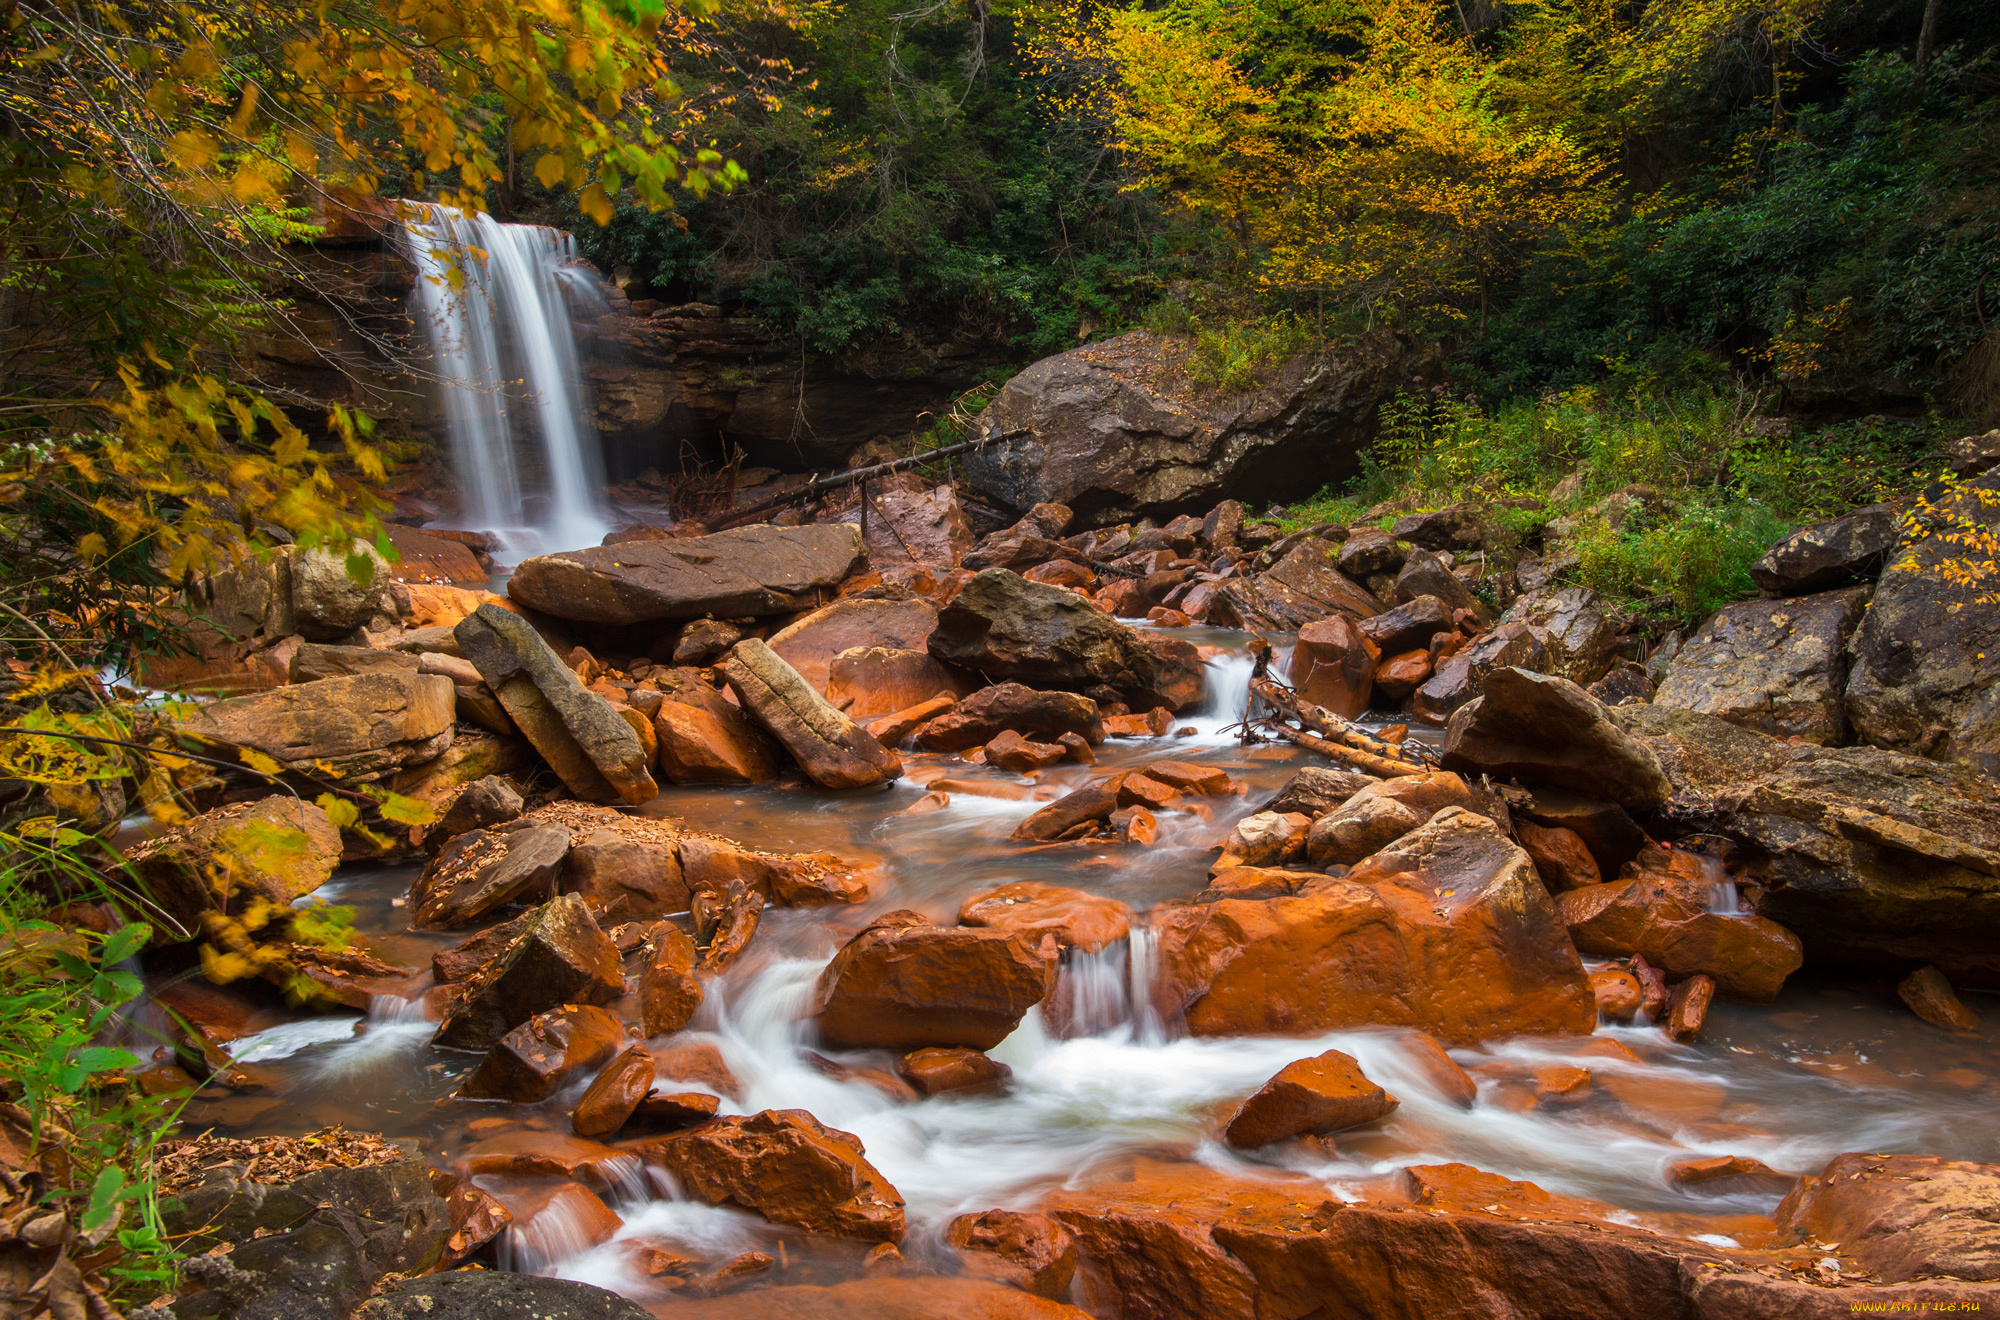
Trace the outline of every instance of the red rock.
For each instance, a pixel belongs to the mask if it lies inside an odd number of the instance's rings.
[[[505,1231],[517,1250],[524,1250],[530,1258],[553,1261],[610,1241],[624,1225],[622,1219],[593,1191],[572,1181],[516,1194],[510,1207],[512,1222]]]
[[[1696,974],[1674,986],[1669,1002],[1664,1027],[1669,1037],[1685,1044],[1696,1039],[1702,1028],[1715,991],[1715,980],[1704,974]]]
[[[558,824],[541,824],[504,832],[475,830],[451,840],[412,883],[407,903],[413,926],[428,928],[464,926],[509,903],[540,898],[554,890],[556,877],[561,873],[572,844],[572,832]]]
[[[1337,614],[1307,624],[1300,628],[1290,662],[1291,683],[1303,699],[1350,720],[1367,711],[1380,652],[1345,615]]]
[[[918,816],[930,814],[948,807],[951,800],[948,793],[936,791],[926,793],[915,802],[897,814],[904,816]]]
[[[1167,910],[1155,923],[1158,964],[1155,999],[1165,1020],[1181,1016],[1196,1035],[1308,1034],[1369,1025],[1417,1027],[1457,1044],[1518,1032],[1590,1033],[1596,1023],[1595,1003],[1583,968],[1528,858],[1487,818],[1449,807],[1403,840],[1367,860],[1347,878],[1315,877],[1296,897],[1226,901]]]
[[[1660,881],[1630,880],[1620,883],[1592,886],[1562,894],[1556,902],[1562,919],[1579,950],[1603,956],[1643,955],[1650,964],[1676,976],[1707,973],[1725,995],[1754,1002],[1771,1002],[1786,978],[1802,964],[1802,943],[1789,930],[1765,918],[1711,913]]]
[[[1125,806],[1143,806],[1155,811],[1172,810],[1182,797],[1179,791],[1141,771],[1124,775],[1118,787],[1118,802]]]
[[[1052,988],[1056,972],[1055,939],[1045,935],[1040,942],[1012,931],[931,926],[915,913],[899,912],[880,918],[840,950],[818,979],[816,1021],[823,1039],[836,1048],[912,1049],[927,1046],[952,1046],[985,1050],[999,1044]]]
[[[643,1046],[631,1045],[615,1056],[590,1084],[572,1112],[572,1130],[579,1136],[593,1139],[607,1137],[622,1128],[652,1089],[654,1079],[653,1058]]]
[[[1641,987],[1641,1011],[1650,1019],[1656,1021],[1664,1016],[1669,998],[1669,993],[1664,975],[1649,964],[1643,956],[1634,956],[1629,963],[1630,971]]]
[[[732,1293],[769,1273],[778,1264],[774,1258],[762,1252],[751,1251],[741,1253],[714,1269],[699,1275],[691,1280],[687,1290],[690,1295],[703,1296],[717,1296]]]
[[[1025,570],[1021,575],[1027,580],[1078,591],[1087,591],[1097,579],[1095,573],[1087,566],[1063,560],[1053,560]]]
[[[1168,628],[1185,628],[1193,626],[1193,622],[1188,615],[1179,610],[1157,605],[1148,611],[1146,616],[1148,621],[1156,626]]]
[[[1239,821],[1224,844],[1221,856],[1211,867],[1211,877],[1231,868],[1275,866],[1304,856],[1312,820],[1304,814],[1266,811],[1253,814]]]
[[[1028,815],[1009,836],[1016,841],[1047,842],[1058,838],[1078,824],[1110,817],[1121,806],[1119,792],[1124,776],[1120,775],[1080,789]]]
[[[1128,935],[1132,920],[1131,908],[1119,900],[1034,881],[1020,881],[969,897],[959,909],[959,924],[1018,933],[1037,943],[1043,933],[1053,934],[1060,946],[1080,948],[1091,953]]]
[[[1095,751],[1087,740],[1075,733],[1064,733],[1055,740],[1063,748],[1067,759],[1080,764],[1093,765],[1097,763]]]
[[[1307,854],[1315,865],[1356,863],[1408,833],[1446,807],[1474,807],[1476,798],[1471,786],[1456,773],[1436,771],[1372,783],[1349,797],[1339,808],[1314,820],[1307,842]]]
[[[698,704],[675,697],[663,702],[652,717],[662,775],[675,784],[758,784],[774,778],[779,771],[781,754],[775,744],[748,716],[717,696],[714,701]]]
[[[961,1215],[951,1221],[946,1232],[946,1242],[960,1254],[964,1270],[969,1275],[1010,1285],[1041,1297],[1061,1298],[1068,1290],[1077,1268],[1077,1249],[1073,1234],[1045,1215],[991,1209],[982,1213]]]
[[[464,983],[440,1024],[433,1043],[441,1048],[478,1049],[490,1047],[523,1021],[563,1004],[604,1004],[624,993],[623,973],[616,947],[600,930],[582,898],[561,894],[524,918],[518,934],[496,962]]]
[[[898,1075],[925,1097],[955,1091],[998,1089],[1012,1074],[1011,1067],[993,1060],[978,1050],[950,1048],[927,1048],[909,1052],[898,1061]]]
[[[624,1171],[631,1167],[632,1156],[618,1148],[581,1138],[548,1132],[514,1131],[480,1142],[466,1150],[463,1158],[466,1171],[473,1176],[495,1175],[513,1178],[549,1177],[574,1179],[581,1178],[595,1188],[608,1189],[618,1183]]]
[[[664,1092],[654,1088],[635,1107],[631,1122],[649,1127],[672,1128],[690,1126],[714,1117],[719,1107],[718,1096],[701,1092]]]
[[[440,1266],[447,1267],[464,1260],[493,1240],[514,1221],[513,1213],[504,1203],[459,1174],[434,1168],[431,1174],[432,1189],[447,1203],[452,1229],[445,1241]]]
[[[816,692],[829,695],[829,673],[837,655],[860,648],[885,648],[921,654],[937,622],[937,607],[924,599],[859,599],[838,600],[809,614],[769,637],[769,649],[786,662]]]
[[[1536,1069],[1533,1074],[1536,1087],[1536,1097],[1539,1102],[1559,1101],[1570,1102],[1587,1098],[1590,1093],[1592,1075],[1587,1069],[1571,1065],[1557,1065]]]
[[[907,708],[865,722],[863,727],[886,746],[898,746],[909,740],[931,721],[950,712],[957,704],[957,698],[947,695],[941,695]]]
[[[686,834],[679,841],[679,859],[690,891],[726,894],[735,883],[780,906],[807,906],[825,903],[853,903],[868,898],[868,882],[853,863],[829,853],[796,854],[758,851],[717,836]]]
[[[619,824],[589,829],[571,846],[562,874],[561,889],[581,895],[602,926],[653,919],[687,910],[690,894],[677,853],[673,834],[669,829],[645,830],[645,823],[618,818]]]
[[[1374,684],[1376,691],[1389,700],[1396,702],[1404,701],[1432,676],[1431,660],[1427,649],[1417,649],[1391,656],[1380,663],[1375,671]]]
[[[873,1277],[829,1286],[788,1286],[756,1289],[713,1301],[674,1302],[667,1312],[676,1320],[1091,1320],[1088,1312],[984,1279],[925,1277]]]
[[[1195,896],[1196,902],[1212,902],[1224,899],[1265,899],[1295,894],[1304,883],[1317,877],[1310,873],[1253,866],[1232,866],[1213,870],[1206,888]]]
[[[733,879],[725,890],[701,889],[696,891],[691,906],[695,944],[702,953],[695,970],[712,974],[724,970],[746,951],[759,925],[764,902],[762,894]]]
[[[1212,796],[1227,796],[1241,791],[1241,785],[1221,769],[1173,760],[1150,762],[1142,772],[1150,778],[1185,793]]]
[[[720,668],[739,704],[788,751],[809,779],[822,788],[837,789],[866,787],[900,778],[903,764],[896,755],[832,705],[778,654],[757,638],[745,638],[734,645]],[[849,601],[830,608],[862,603]]]
[[[1992,1207],[2000,1202],[2000,1165],[1949,1160],[1924,1155],[1851,1153],[1836,1156],[1817,1177],[1804,1178],[1774,1213],[1782,1242],[1808,1236],[1822,1243],[1837,1244],[1841,1258],[1855,1260],[1888,1284],[1932,1276],[1987,1282],[2000,1281],[2000,1224],[1995,1223]]]
[[[1978,1019],[1958,998],[1945,976],[1933,966],[1926,966],[1910,974],[1897,987],[1899,997],[1918,1017],[1937,1026],[1956,1031],[1973,1031],[1978,1029]]]
[[[1119,809],[1111,813],[1108,821],[1124,841],[1142,846],[1148,846],[1156,842],[1158,831],[1157,819],[1144,807],[1134,806]]]
[[[1175,727],[1172,713],[1163,708],[1156,708],[1140,714],[1108,715],[1104,717],[1104,727],[1107,737],[1145,738],[1165,736]]]
[[[1545,885],[1553,895],[1599,883],[1603,880],[1595,860],[1581,838],[1573,831],[1559,827],[1545,827],[1523,819],[1515,824],[1515,838],[1532,858]]]
[[[1304,1134],[1330,1133],[1376,1121],[1398,1107],[1398,1101],[1366,1077],[1353,1057],[1331,1050],[1313,1058],[1299,1060],[1283,1068],[1243,1103],[1226,1124],[1224,1138],[1232,1146],[1250,1150]]]
[[[1597,1002],[1599,1015],[1604,1021],[1629,1022],[1637,1015],[1643,1003],[1644,991],[1638,979],[1628,972],[1617,969],[1599,969],[1590,973],[1590,983]]]
[[[624,1038],[624,1028],[614,1016],[599,1007],[571,1006],[540,1014],[511,1032],[495,1045],[457,1093],[466,1099],[496,1099],[533,1103],[547,1098],[581,1070],[596,1066],[617,1050]]]
[[[985,746],[987,763],[1014,773],[1026,773],[1043,769],[1062,761],[1067,755],[1066,749],[1059,744],[1034,742],[1011,730],[1004,730]]]
[[[829,668],[826,691],[828,702],[868,727],[869,722],[931,702],[941,696],[956,699],[970,690],[971,684],[923,651],[868,646],[843,652],[834,657]]]
[[[654,936],[637,980],[642,1028],[648,1037],[667,1035],[684,1029],[702,1002],[703,991],[694,971],[699,955],[691,939],[678,928],[663,922]]]
[[[744,1097],[742,1086],[728,1066],[717,1046],[708,1041],[687,1041],[653,1047],[656,1076],[683,1084],[692,1084],[709,1088],[720,1096],[739,1101]]]
[[[990,742],[1004,731],[1050,739],[1072,732],[1094,744],[1104,741],[1105,731],[1095,702],[1074,693],[1036,690],[1012,681],[986,687],[959,701],[952,710],[927,724],[917,735],[919,745],[931,751],[960,751]]]
[[[1413,1033],[1404,1038],[1405,1051],[1409,1059],[1442,1097],[1465,1108],[1471,1108],[1477,1099],[1477,1084],[1467,1071],[1449,1056],[1442,1045],[1433,1037],[1425,1033]]]
[[[1723,1192],[1788,1193],[1798,1182],[1798,1178],[1778,1173],[1756,1159],[1738,1156],[1717,1156],[1679,1161],[1668,1167],[1668,1180],[1676,1186]]]
[[[756,1212],[771,1222],[820,1233],[872,1241],[899,1240],[905,1227],[901,1196],[866,1160],[860,1141],[849,1134],[826,1128],[803,1110],[765,1111],[753,1115],[721,1117],[683,1132],[633,1143],[631,1148],[673,1173],[686,1195],[713,1204],[732,1204]]]

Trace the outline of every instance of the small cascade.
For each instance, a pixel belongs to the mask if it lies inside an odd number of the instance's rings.
[[[1122,1035],[1135,1044],[1150,1046],[1162,1044],[1166,1036],[1151,997],[1155,962],[1153,936],[1149,928],[1134,925],[1126,939],[1112,942],[1097,951],[1071,950],[1060,967],[1060,982],[1051,1000],[1058,1008],[1063,1039]]]
[[[495,534],[508,558],[599,545],[611,526],[602,498],[602,471],[571,316],[571,298],[592,289],[579,270],[573,236],[548,227],[508,224],[430,203],[409,203],[417,212],[404,227],[418,275],[416,299],[420,322],[435,362],[440,401],[463,503],[459,526]],[[523,449],[538,450],[538,462],[523,464]]]

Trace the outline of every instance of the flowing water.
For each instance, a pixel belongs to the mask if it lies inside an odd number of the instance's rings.
[[[1813,1172],[1840,1151],[1915,1151],[1992,1160],[2000,1141],[2000,1055],[1991,1036],[1944,1034],[1900,1009],[1889,986],[1795,979],[1773,1007],[1718,1003],[1698,1044],[1674,1045],[1654,1028],[1605,1026],[1592,1038],[1521,1038],[1452,1052],[1479,1080],[1479,1100],[1468,1110],[1437,1091],[1399,1031],[1345,1031],[1314,1038],[1192,1039],[1167,1031],[1147,1007],[1152,958],[1146,929],[1095,954],[1069,954],[1057,992],[1068,1027],[1056,1032],[1038,1010],[992,1054],[1014,1070],[1005,1092],[907,1102],[868,1078],[893,1067],[891,1055],[825,1051],[807,1016],[816,977],[837,948],[876,912],[907,906],[949,923],[966,896],[1011,880],[1041,880],[1119,897],[1138,911],[1201,887],[1214,846],[1308,758],[1283,745],[1239,745],[1234,736],[1248,660],[1232,650],[1210,660],[1211,691],[1221,695],[1166,738],[1105,743],[1100,767],[1062,766],[1030,779],[938,756],[910,756],[903,782],[858,793],[670,788],[645,809],[763,847],[838,852],[880,866],[876,897],[856,909],[769,910],[748,955],[712,985],[688,1038],[715,1043],[742,1086],[723,1113],[796,1107],[863,1139],[869,1159],[906,1198],[911,1229],[904,1253],[942,1262],[939,1234],[957,1212],[1025,1206],[1145,1152],[1257,1177],[1280,1169],[1319,1178],[1333,1195],[1355,1199],[1400,1166],[1460,1161],[1727,1243],[1727,1216],[1770,1212],[1773,1194],[1706,1194],[1673,1186],[1665,1172],[1674,1161],[1710,1155],[1749,1155],[1785,1172]],[[582,1080],[540,1106],[478,1105],[448,1098],[477,1059],[430,1049],[421,978],[365,1016],[278,1023],[233,1045],[237,1059],[259,1063],[270,1089],[195,1103],[188,1118],[238,1132],[301,1132],[331,1121],[415,1137],[442,1163],[493,1132],[529,1127],[563,1135]],[[713,1262],[753,1248],[784,1257],[791,1282],[837,1277],[856,1268],[860,1249],[777,1229],[752,1216],[682,1200],[664,1177],[635,1168],[618,1171],[604,1197],[625,1221],[614,1240],[592,1246],[581,1217],[544,1183],[483,1179],[522,1216],[500,1247],[504,1264],[592,1281],[650,1302],[656,1287],[634,1260],[639,1245]],[[1190,813],[1162,814],[1160,840],[1151,849],[1027,850],[1005,838],[1020,817],[1110,767],[1139,765],[1166,756],[1223,766],[1250,786],[1245,797],[1198,800]],[[1249,1155],[1218,1143],[1218,1117],[1287,1063],[1334,1047],[1353,1055],[1402,1105],[1376,1126],[1339,1134],[1333,1154],[1288,1143]],[[356,907],[360,926],[414,966],[465,935],[408,932],[398,905],[414,867],[345,870],[322,896]],[[1535,1103],[1532,1073],[1564,1063],[1588,1066],[1593,1081],[1586,1095]],[[929,782],[953,781],[945,809],[905,816]],[[1232,634],[1183,633],[1201,642],[1231,644]]]
[[[416,211],[404,228],[418,275],[416,286],[420,325],[435,363],[436,386],[464,506],[453,526],[495,534],[509,563],[535,553],[598,545],[611,527],[602,496],[603,473],[571,318],[571,300],[598,296],[579,264],[573,236],[553,228],[502,223],[435,204],[406,203]]]

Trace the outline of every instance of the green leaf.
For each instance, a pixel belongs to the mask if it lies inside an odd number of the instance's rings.
[[[88,1204],[79,1221],[79,1227],[86,1233],[96,1232],[114,1221],[120,1210],[127,1177],[121,1168],[111,1165],[101,1170],[93,1184]]]
[[[140,1062],[136,1056],[127,1050],[115,1047],[94,1047],[79,1049],[70,1057],[73,1065],[91,1075],[135,1066]]]
[[[121,962],[135,954],[149,942],[152,936],[152,927],[143,923],[136,923],[125,926],[105,937],[100,949],[100,960],[109,965]]]

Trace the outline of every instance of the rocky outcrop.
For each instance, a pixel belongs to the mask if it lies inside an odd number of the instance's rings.
[[[624,980],[617,949],[598,927],[586,904],[577,895],[562,895],[549,901],[523,921],[512,941],[494,963],[465,983],[447,1010],[433,1041],[440,1048],[470,1050],[489,1049],[517,1026],[540,1013],[569,1004],[589,1006],[607,1003],[624,992]]]
[[[1614,708],[1610,716],[1663,766],[1674,788],[1661,813],[1687,831],[1726,839],[1745,894],[1757,912],[1782,924],[1803,939],[1808,959],[1827,965],[1900,973],[1933,963],[1958,984],[2000,989],[2000,792],[1990,778],[1960,767],[1865,747],[1839,749],[1787,744],[1710,716],[1665,707],[1638,705]]]
[[[1680,647],[1652,699],[1654,703],[1712,714],[1777,737],[1797,737],[1822,745],[1846,741],[1847,642],[1867,607],[1870,588],[1854,587],[1839,591],[1774,600],[1744,602],[1722,608]]]
[[[223,807],[166,830],[132,848],[125,857],[145,886],[157,916],[173,928],[164,933],[191,936],[201,931],[201,916],[210,911],[241,910],[244,895],[256,895],[281,908],[316,890],[330,878],[343,853],[340,835],[322,808],[289,795],[276,795],[254,802]]]
[[[798,673],[762,641],[748,637],[734,646],[721,669],[742,707],[789,752],[813,782],[829,789],[858,788],[900,778],[903,769],[899,757],[813,690]]]
[[[1652,752],[1607,717],[1607,709],[1569,680],[1503,667],[1487,676],[1481,697],[1458,709],[1448,727],[1440,763],[1443,767],[1571,789],[1632,808],[1651,808],[1666,802],[1674,789]]]
[[[1785,979],[1803,963],[1801,941],[1778,923],[1757,916],[1714,913],[1667,883],[1645,877],[1613,883],[1586,886],[1563,893],[1558,900],[1558,913],[1580,952],[1611,957],[1643,956],[1649,964],[1679,978],[1703,973],[1714,979],[1719,991],[1728,996],[1764,1004],[1774,1000]]]
[[[686,1194],[712,1204],[729,1203],[755,1212],[771,1222],[819,1233],[868,1241],[896,1242],[904,1232],[903,1198],[867,1160],[861,1142],[852,1135],[826,1127],[802,1110],[768,1110],[750,1115],[717,1118],[681,1133],[638,1143],[641,1157],[670,1171]]]
[[[1507,609],[1500,623],[1520,622],[1542,629],[1541,637],[1548,650],[1546,671],[1585,686],[1599,678],[1610,660],[1617,641],[1617,628],[1602,610],[1596,590],[1583,587],[1562,587],[1524,593]]]
[[[1901,518],[1889,505],[1877,504],[1857,509],[1838,518],[1793,532],[1775,544],[1749,568],[1750,576],[1760,588],[1778,595],[1800,595],[1874,577],[1902,537]]]
[[[1156,634],[1140,634],[1069,590],[1028,581],[1008,570],[988,569],[977,574],[942,611],[927,646],[934,658],[1001,680],[1013,679],[1024,684],[1076,689],[1104,685],[1177,711],[1198,701],[1205,691],[1200,659],[1191,644]]]
[[[1339,547],[1330,541],[1309,538],[1292,547],[1268,570],[1222,583],[1210,616],[1230,626],[1269,632],[1295,632],[1310,623],[1342,611],[1364,621],[1379,612],[1382,606],[1365,588],[1345,576],[1336,566]]]
[[[2000,605],[1985,599],[1991,584],[1956,585],[1944,579],[1943,567],[1949,560],[1967,558],[1966,549],[1934,536],[1902,552],[1883,570],[1867,615],[1852,639],[1852,665],[1846,693],[1848,717],[1858,738],[1878,746],[1977,765],[1990,775],[2000,774]],[[1944,515],[1972,525],[2000,527],[2000,473],[1988,472],[1942,503]]]
[[[1589,1033],[1597,1017],[1584,969],[1530,860],[1488,818],[1450,807],[1342,878],[1311,877],[1296,896],[1254,900],[1233,899],[1165,910],[1156,918],[1158,1008],[1168,1020],[1180,1016],[1195,1035],[1266,1033],[1302,1035],[1370,1025],[1418,1027],[1454,1043],[1519,1032]]]
[[[1094,952],[1129,934],[1133,918],[1131,909],[1118,899],[1034,881],[1018,881],[972,895],[963,902],[958,913],[959,924],[1019,933],[1038,944],[1042,934],[1052,934],[1060,946]]]
[[[589,802],[623,801],[637,805],[657,796],[657,787],[649,771],[647,751],[632,727],[604,697],[584,687],[574,670],[563,664],[536,631],[520,616],[491,605],[484,605],[453,628],[454,638],[526,738],[575,795]]]
[[[865,546],[857,527],[834,523],[794,527],[757,525],[684,540],[641,541],[531,558],[521,563],[507,585],[510,598],[557,618],[595,624],[632,625],[711,616],[729,618],[787,613],[824,603],[836,586],[865,562]]]
[[[932,1046],[987,1050],[999,1044],[1053,987],[1056,969],[1054,939],[1001,929],[932,926],[915,913],[905,911],[886,914],[842,948],[818,979],[816,1023],[823,1038],[835,1047],[909,1049]]]
[[[2000,1165],[1947,1160],[1923,1155],[1842,1154],[1830,1162],[1819,1176],[1805,1179],[1775,1212],[1779,1232],[1838,1244],[1841,1257],[1854,1258],[1886,1284],[1936,1276],[2000,1283],[2000,1229],[1991,1210],[2000,1197]]]
[[[1010,380],[975,423],[974,437],[991,440],[966,460],[973,491],[1003,507],[1018,512],[1045,500],[1069,505],[1087,527],[1147,516],[1200,515],[1224,497],[1248,501],[1282,500],[1352,474],[1374,433],[1376,408],[1411,374],[1428,364],[1412,340],[1383,331],[1342,352],[1304,355],[1279,367],[1267,383],[1249,393],[1214,399],[1191,397],[1183,384],[1169,391],[1161,381],[1184,381],[1187,342],[1137,331],[1040,361]]]
[[[323,766],[342,778],[370,780],[437,757],[450,745],[455,714],[455,691],[449,678],[401,670],[331,678],[208,703],[178,723],[181,732],[202,742],[251,749],[275,760],[284,769],[310,772]]]

